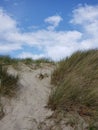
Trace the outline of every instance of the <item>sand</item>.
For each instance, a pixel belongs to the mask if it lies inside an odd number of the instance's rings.
[[[4,107],[5,116],[0,120],[0,130],[58,130],[58,127],[54,125],[54,122],[52,121],[46,121],[46,118],[51,116],[53,112],[50,109],[46,108],[47,103],[50,92],[52,87],[50,84],[50,80],[51,74],[54,68],[52,65],[49,65],[47,64],[41,67],[36,68],[36,69],[31,66],[29,67],[23,64],[20,64],[16,70],[11,66],[9,66],[8,73],[12,74],[13,75],[19,75],[19,91],[17,92],[17,96],[16,98],[8,99],[4,97],[2,97],[2,103]],[[65,127],[59,130],[74,130],[69,127]],[[41,74],[45,75],[43,76],[45,77],[41,77]]]
[[[23,64],[21,65],[20,66],[20,70],[16,71],[11,66],[8,71],[9,71],[10,74],[16,75],[18,74],[20,78],[19,83],[19,84],[21,88],[18,94],[17,98],[8,100],[9,99],[2,98],[5,111],[5,116],[0,122],[0,130],[18,130],[27,129],[31,129],[32,126],[34,121],[38,122],[44,120],[45,117],[53,113],[52,112],[52,111],[45,108],[45,106],[47,102],[51,86],[49,85],[50,79],[50,75],[52,70],[51,68],[46,66],[45,68],[41,68],[34,70],[30,68]],[[40,73],[45,74],[43,73],[47,73],[48,77],[44,77],[44,79],[39,79],[39,75]]]

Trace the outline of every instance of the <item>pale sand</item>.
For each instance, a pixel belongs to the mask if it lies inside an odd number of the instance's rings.
[[[47,101],[50,93],[51,88],[50,81],[51,72],[53,71],[53,66],[45,65],[44,66],[44,67],[36,69],[32,69],[29,67],[23,64],[20,64],[19,69],[18,71],[14,70],[10,65],[8,72],[11,74],[16,75],[18,74],[20,78],[19,82],[20,88],[19,92],[16,94],[18,95],[17,98],[11,99],[4,99],[6,98],[2,97],[2,102],[4,107],[5,115],[3,119],[1,120],[0,121],[0,130],[49,130],[51,129],[47,127],[49,126],[50,128],[51,124],[51,123],[48,122],[48,126],[46,127],[44,123],[42,125],[41,122],[44,122],[47,117],[51,116],[53,112],[45,107],[47,105]],[[39,79],[39,75],[40,73],[44,74],[47,73],[48,77],[47,76],[42,79]],[[61,130],[73,130],[68,127],[63,127],[65,128]],[[52,130],[57,130],[57,128],[55,125]]]
[[[24,65],[20,66],[20,71],[15,71],[11,66],[9,69],[9,73],[12,74],[17,75],[18,72],[20,79],[19,83],[21,88],[17,98],[10,101],[8,100],[2,102],[7,104],[4,104],[5,108],[5,112],[6,114],[4,118],[0,121],[0,130],[15,130],[30,129],[34,123],[31,122],[36,121],[38,122],[44,120],[44,118],[52,113],[51,111],[45,108],[45,106],[47,102],[48,98],[47,100],[50,91],[50,87],[51,87],[49,84],[50,80],[51,68],[46,66],[45,68],[40,68],[36,70],[33,70],[28,67]],[[41,80],[38,78],[40,73],[46,73],[50,76],[45,78]]]

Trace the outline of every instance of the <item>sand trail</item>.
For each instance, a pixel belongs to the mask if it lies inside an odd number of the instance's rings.
[[[20,78],[20,79],[19,83],[21,88],[18,95],[16,99],[11,99],[10,101],[7,99],[2,98],[3,103],[5,111],[5,116],[0,122],[0,130],[22,130],[26,129],[29,130],[32,128],[35,130],[37,129],[37,124],[42,121],[48,116],[52,114],[52,111],[48,109],[45,108],[51,88],[50,81],[50,79],[51,71],[54,69],[48,66],[47,66],[43,68],[39,68],[34,70],[30,68],[25,65],[20,66],[20,70],[16,71],[11,67],[9,69],[9,73],[16,74],[17,72]],[[39,78],[40,73],[45,74],[47,74],[47,76],[46,76],[42,79]]]
[[[9,73],[13,75],[19,75],[19,91],[17,92],[17,96],[16,98],[8,99],[4,97],[1,98],[2,103],[4,107],[5,116],[0,120],[0,130],[75,130],[75,129],[69,126],[66,126],[66,120],[62,120],[61,118],[61,122],[59,119],[49,118],[50,117],[55,113],[46,107],[49,95],[51,91],[52,86],[50,84],[51,74],[54,69],[54,66],[45,64],[40,67],[35,69],[34,67],[30,66],[29,67],[23,64],[20,64],[17,70],[13,69],[13,67],[11,66],[9,67],[8,72]],[[79,126],[78,130],[82,130],[83,129]],[[60,121],[58,125],[58,120]]]

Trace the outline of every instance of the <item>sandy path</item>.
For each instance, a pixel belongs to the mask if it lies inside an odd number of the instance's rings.
[[[28,67],[24,65],[23,64],[20,68],[20,71],[16,72],[11,68],[9,70],[10,73],[18,73],[20,77],[20,80],[21,88],[17,98],[15,99],[11,99],[10,101],[6,99],[2,98],[5,110],[5,117],[1,120],[0,121],[0,130],[31,130],[31,128],[33,128],[32,130],[38,130],[37,125],[38,123],[42,121],[48,116],[52,114],[53,113],[49,110],[45,108],[50,91],[51,86],[50,85],[50,79],[51,71],[54,69],[48,66],[34,70],[33,70]],[[40,73],[40,72],[44,74],[45,73],[49,74],[48,75],[48,76],[41,80],[37,77]]]

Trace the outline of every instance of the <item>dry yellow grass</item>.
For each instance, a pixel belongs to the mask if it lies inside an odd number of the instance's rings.
[[[51,77],[51,83],[55,86],[49,98],[48,105],[51,109],[55,110],[59,109],[60,110],[66,110],[70,111],[73,110],[77,110],[77,111],[80,115],[84,115],[89,116],[94,119],[98,121],[98,50],[89,50],[91,51],[87,51],[83,52],[79,51],[75,53],[70,57],[63,60],[58,63],[58,66],[54,71]]]

